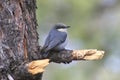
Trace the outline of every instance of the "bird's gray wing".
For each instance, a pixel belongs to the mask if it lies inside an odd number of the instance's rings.
[[[54,48],[58,45],[62,43],[66,40],[67,34],[62,34],[58,36],[57,37],[57,33],[56,35],[52,36],[54,35],[49,35],[47,39],[45,39],[50,41],[46,41],[45,45],[44,48],[45,46],[45,51],[48,51]],[[62,37],[61,38],[61,36],[62,36]]]
[[[52,38],[51,34],[49,34],[45,41],[45,43],[43,47],[44,50],[47,48],[51,40],[51,36]]]

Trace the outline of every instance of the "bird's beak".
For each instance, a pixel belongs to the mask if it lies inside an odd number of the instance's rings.
[[[70,26],[66,26],[66,28],[70,28]]]

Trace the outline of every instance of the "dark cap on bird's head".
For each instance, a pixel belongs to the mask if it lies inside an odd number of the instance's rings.
[[[71,27],[69,26],[68,26],[62,23],[58,23],[54,25],[54,29],[65,29]]]

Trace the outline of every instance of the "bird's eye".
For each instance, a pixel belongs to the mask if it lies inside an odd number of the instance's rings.
[[[58,27],[56,28],[58,29],[65,28],[62,26]]]
[[[64,29],[66,27],[62,26],[60,27]]]

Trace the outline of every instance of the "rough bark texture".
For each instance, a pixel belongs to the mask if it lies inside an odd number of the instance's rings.
[[[3,80],[7,80],[8,78],[12,78],[12,77],[16,80],[31,80],[29,79],[33,80],[32,78],[35,78],[35,76],[30,77],[32,75],[24,71],[24,64],[29,61],[40,58],[41,57],[37,54],[38,48],[38,35],[36,31],[36,26],[37,26],[35,13],[36,7],[36,0],[0,0],[0,79]],[[39,80],[40,76],[39,77],[39,78],[34,80],[36,80]],[[26,74],[23,74],[24,72]],[[25,78],[28,77],[29,76],[29,78]],[[20,74],[21,72],[22,74]],[[22,78],[24,79],[21,79]]]
[[[37,27],[36,16],[36,0],[0,0],[0,80],[41,80],[44,69],[50,62],[65,63],[69,63],[73,60],[91,60],[100,59],[103,57],[104,53],[103,51],[91,50],[66,50],[58,52],[53,51],[46,57],[41,56],[45,53],[39,53],[41,52],[41,48],[38,43],[38,36],[36,28]]]

